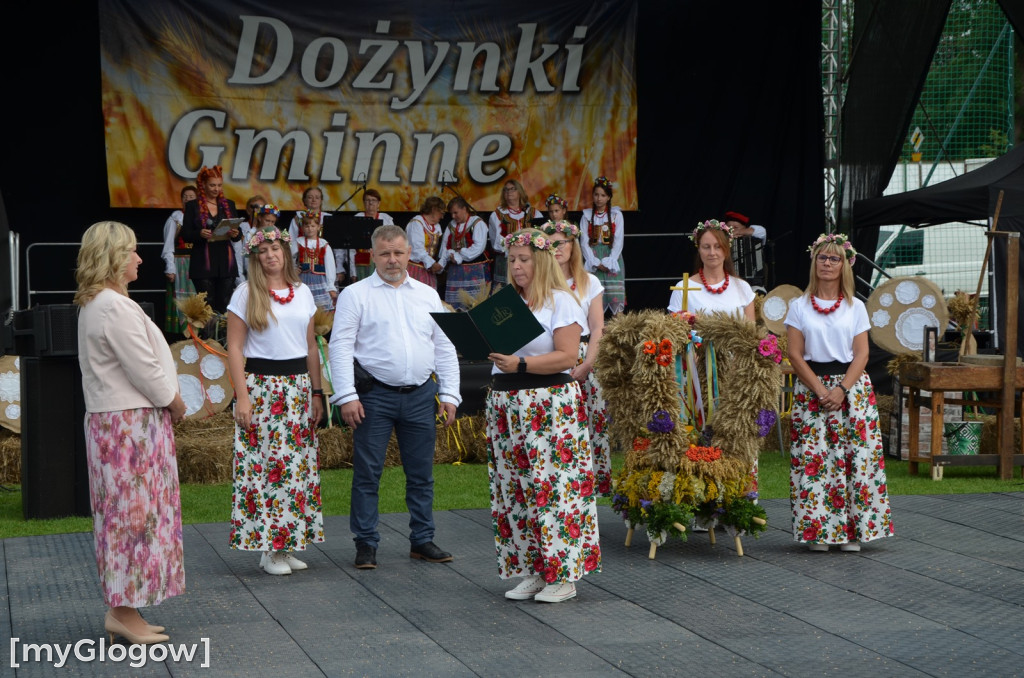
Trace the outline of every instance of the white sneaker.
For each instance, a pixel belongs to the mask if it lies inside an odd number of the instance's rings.
[[[544,587],[542,591],[534,596],[534,600],[540,602],[548,602],[555,603],[570,599],[576,596],[576,591],[574,583],[570,582],[555,582]]]
[[[293,572],[285,560],[283,552],[274,551],[269,553],[264,553],[261,559],[261,566],[266,573],[273,575],[289,575]]]
[[[283,557],[284,562],[289,566],[292,571],[307,570],[309,565],[295,557],[291,551],[286,552],[283,552],[284,556]]]
[[[539,575],[525,576],[518,585],[504,594],[507,599],[516,600],[527,600],[532,598],[546,587],[544,581]]]
[[[849,542],[851,543],[841,544],[839,549],[844,552],[859,552],[861,549],[859,542]]]
[[[814,552],[827,552],[829,549],[829,545],[821,543],[808,543],[808,550]]]

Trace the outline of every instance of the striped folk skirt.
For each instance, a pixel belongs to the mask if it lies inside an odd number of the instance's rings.
[[[791,501],[795,542],[838,544],[870,541],[893,535],[893,527],[887,489],[884,458],[875,395],[870,379],[865,372],[850,390],[842,409],[837,412],[820,410],[818,398],[801,382],[796,383],[791,421]],[[826,388],[834,388],[844,375],[820,376]]]
[[[574,582],[591,572],[600,571],[601,557],[596,507],[596,490],[588,439],[586,416],[579,384],[572,383],[544,388],[503,391],[491,389],[486,400],[486,428],[489,450],[489,471],[492,513],[499,575],[502,579],[538,574],[548,582]]]
[[[178,309],[176,303],[196,294],[196,291],[192,282],[189,278],[189,269],[190,255],[174,255],[175,271],[175,281],[167,283],[167,294],[165,298],[165,331],[169,334],[175,334],[181,332],[186,322],[185,318]]]
[[[471,299],[479,299],[482,290],[489,290],[491,282],[491,274],[492,262],[485,260],[479,262],[464,264],[452,264],[448,266],[445,294],[445,301],[457,310],[468,310],[468,305],[463,297],[467,295]]]
[[[314,299],[316,306],[323,311],[334,311],[334,302],[329,292],[336,289],[333,284],[328,285],[327,276],[304,272],[300,274],[301,282],[309,287]]]
[[[603,298],[605,305],[605,310],[615,315],[623,312],[626,303],[624,261],[621,254],[617,261],[619,273],[607,273],[596,269],[591,272],[600,280],[604,288]],[[607,257],[610,252],[610,246],[598,243],[592,246],[594,255],[600,259]]]
[[[436,291],[437,287],[437,276],[418,263],[409,261],[407,270],[408,274],[415,279],[429,286]]]
[[[166,599],[185,593],[180,498],[174,434],[169,411],[164,408],[141,408],[129,410],[85,414],[85,438],[97,566],[104,599],[108,606],[143,607],[157,605]]]

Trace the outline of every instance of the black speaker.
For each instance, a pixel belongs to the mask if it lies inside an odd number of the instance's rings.
[[[38,305],[30,309],[15,312],[13,320],[14,354],[19,356],[50,357],[78,356],[78,307],[73,304],[52,304],[50,305]],[[138,302],[141,308],[155,322],[155,305],[151,302]]]
[[[72,304],[38,305],[30,309],[18,311],[14,314],[14,327],[13,331],[15,348],[14,353],[20,356],[43,357],[76,356],[78,352],[77,345],[77,319],[78,307]]]
[[[81,374],[77,357],[25,357],[20,357],[22,413],[22,462],[21,481],[23,514],[25,519],[43,519],[67,516],[89,516],[91,512],[84,428],[85,408]]]

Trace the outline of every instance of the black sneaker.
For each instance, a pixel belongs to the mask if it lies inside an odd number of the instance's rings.
[[[377,565],[375,556],[376,552],[376,548],[366,543],[357,543],[356,546],[357,551],[354,565],[358,569],[375,569]]]
[[[438,563],[449,562],[453,560],[453,555],[442,550],[431,541],[421,544],[411,546],[410,554],[410,558],[421,559],[431,562]]]

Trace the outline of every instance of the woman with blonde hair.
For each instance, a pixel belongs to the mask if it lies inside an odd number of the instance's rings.
[[[580,382],[587,411],[587,417],[594,472],[597,480],[597,493],[603,496],[611,496],[611,461],[607,427],[607,405],[593,369],[604,327],[603,286],[596,276],[585,271],[582,254],[579,246],[580,228],[566,220],[547,222],[542,228],[552,241],[555,258],[572,292],[586,315],[586,321],[581,338],[577,363],[570,372],[570,376]],[[554,208],[550,197],[548,205]]]
[[[136,238],[129,226],[108,220],[89,226],[83,236],[76,267],[77,290],[73,302],[80,307],[78,326],[79,357],[86,410],[85,437],[97,563],[103,595],[109,607],[103,625],[112,638],[120,635],[132,643],[157,643],[169,640],[162,626],[149,626],[137,609],[154,605],[185,592],[180,499],[173,424],[184,418],[186,408],[179,392],[173,356],[160,330],[127,294],[127,285],[137,279],[141,260],[136,251]]]
[[[569,373],[576,363],[586,316],[568,287],[553,253],[553,241],[540,230],[526,228],[508,236],[503,243],[508,254],[510,282],[527,304],[544,331],[512,355],[492,353],[492,384],[486,400],[486,412],[492,516],[500,578],[522,578],[518,585],[504,594],[507,599],[558,603],[576,596],[575,582],[601,567],[595,486],[584,405],[580,385]]]
[[[869,353],[868,331],[871,324],[864,303],[856,299],[852,267],[857,254],[844,233],[823,234],[808,248],[811,254],[810,281],[805,293],[791,302],[786,319],[789,358],[798,378],[791,417],[792,439],[790,473],[794,539],[813,551],[826,552],[833,543],[843,551],[860,551],[860,544],[893,535],[876,399],[871,381],[865,369]]]
[[[229,546],[235,549],[261,552],[260,566],[270,575],[285,575],[309,567],[292,553],[324,540],[317,452],[316,425],[323,415],[320,363],[313,322],[316,306],[309,287],[301,283],[291,254],[288,234],[271,225],[255,231],[248,241],[249,280],[235,290],[228,308],[228,366],[236,390],[233,494]],[[276,210],[272,204],[262,209]]]

